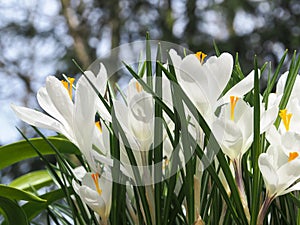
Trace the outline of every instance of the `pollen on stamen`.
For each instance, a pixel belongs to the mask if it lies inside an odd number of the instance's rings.
[[[142,86],[138,83],[140,82],[136,81],[135,86],[138,93],[140,93],[142,90]]]
[[[102,126],[100,121],[96,121],[98,122],[95,122],[96,127],[99,129],[100,133],[102,133]]]
[[[233,122],[234,118],[234,112],[236,104],[239,99],[238,97],[234,96],[230,96],[230,118]]]
[[[282,109],[284,110],[280,110],[279,115],[282,120],[283,123],[285,127],[286,131],[289,131],[290,127],[290,123],[292,115],[292,113],[287,113],[287,109]]]
[[[94,173],[92,174],[91,175],[91,176],[94,182],[96,189],[96,190],[100,196],[102,194],[102,190],[99,185],[99,174],[98,173]]]
[[[72,78],[68,77],[68,81],[64,81],[62,80],[61,82],[65,88],[66,88],[71,99],[72,99],[72,96],[73,84],[75,80],[75,78]]]
[[[204,52],[200,51],[195,54],[195,55],[201,63],[203,63],[205,58],[206,58],[207,54],[203,53]]]
[[[288,162],[290,162],[295,159],[299,156],[298,152],[290,152],[289,155]]]

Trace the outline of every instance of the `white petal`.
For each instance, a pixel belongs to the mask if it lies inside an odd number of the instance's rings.
[[[231,54],[224,52],[226,53],[222,53],[219,57],[212,56],[214,57],[207,58],[209,59],[203,64],[204,68],[202,69],[207,69],[208,71],[208,91],[210,91],[210,97],[211,101],[216,102],[220,95],[223,91],[227,84],[230,79],[233,67],[233,58]]]
[[[264,153],[262,153],[259,157],[258,162],[260,171],[261,171],[266,187],[266,188],[271,196],[272,195],[276,192],[276,189],[278,181],[278,176],[270,161],[270,158],[268,154]]]
[[[293,191],[300,190],[300,183],[299,182],[297,183],[294,185],[293,185],[289,188],[279,194],[278,196],[284,195],[288,193]]]
[[[278,80],[276,88],[276,94],[278,95],[283,94],[285,85],[286,83],[287,78],[289,71],[287,71],[283,74],[282,74]]]
[[[87,172],[83,166],[79,166],[75,168],[72,170],[72,171],[77,180],[83,181],[82,180],[84,176],[85,176]]]
[[[106,213],[106,205],[102,197],[95,191],[85,186],[81,186],[79,189],[79,195],[84,202],[93,210],[100,215],[102,219],[106,220],[108,216]]]
[[[177,53],[174,49],[171,49],[169,52],[171,60],[172,60],[172,64],[175,70],[176,76],[180,73],[180,68],[182,61],[182,59]]]
[[[298,159],[294,159],[294,160],[283,165],[277,172],[279,179],[279,181],[277,189],[279,195],[287,189],[291,185],[300,178],[300,172],[299,174],[300,168],[300,160]]]
[[[266,139],[269,140],[267,141],[273,145],[280,145],[281,143],[281,137],[279,133],[274,125],[271,125],[271,126],[268,131],[267,129],[266,135]]]
[[[107,109],[99,98],[96,98],[96,107],[97,111],[103,120],[110,122],[111,122],[111,116]]]
[[[68,120],[68,124],[72,124],[73,106],[73,104],[67,91],[60,81],[56,78],[52,76],[48,76],[46,80],[46,86],[47,92],[58,112],[64,117],[67,122]]]
[[[108,77],[107,76],[107,71],[103,63],[98,63],[96,62],[95,66],[99,67],[98,73],[96,74],[89,70],[84,72],[85,76],[86,75],[90,82],[92,82],[92,83],[102,96],[105,94],[107,82]],[[93,68],[93,65],[92,66]],[[92,86],[91,87],[92,89]]]
[[[268,130],[272,125],[276,119],[278,114],[278,108],[277,106],[273,106],[262,113],[260,123],[260,132],[261,134]]]
[[[85,147],[85,149],[90,150],[92,147],[92,140],[95,127],[95,95],[91,92],[93,91],[90,87],[86,79],[79,79],[77,85],[75,100],[75,111],[73,120],[74,128],[74,132],[76,136],[79,147],[83,151]]]
[[[180,72],[177,76],[178,81],[182,88],[195,104],[205,102],[210,102],[209,96],[206,94],[209,94],[208,89],[209,82],[208,80],[209,74],[210,76],[209,71],[207,71],[206,67],[204,67],[194,55],[187,55],[183,60],[181,65]]]
[[[40,127],[38,128],[43,128],[56,131],[65,135],[68,137],[63,127],[59,122],[48,116],[40,112],[29,108],[12,105],[11,106],[12,108],[18,117],[25,122],[33,126]]]
[[[221,147],[222,151],[233,160],[237,158],[241,152],[241,151],[243,144],[243,136],[241,131],[237,125],[231,121],[226,121],[218,119],[212,123],[212,131],[218,142]]]
[[[79,195],[79,188],[81,187],[73,178],[72,180],[72,186],[75,192],[75,193]]]
[[[65,127],[66,128],[69,130],[71,129],[70,124],[68,124],[67,120],[60,114],[54,105],[52,101],[49,96],[45,87],[41,87],[43,88],[40,88],[37,94],[37,99],[40,106],[50,115],[54,118],[61,122]]]
[[[254,85],[254,71],[253,71],[242,80],[238,83],[233,86],[223,97],[218,100],[218,106],[219,106],[230,101],[230,96],[236,96],[240,98],[241,98],[251,90],[253,89]]]

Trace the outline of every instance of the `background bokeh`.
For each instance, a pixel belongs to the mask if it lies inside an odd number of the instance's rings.
[[[95,59],[105,56],[111,49],[125,43],[145,39],[145,35],[148,30],[151,38],[176,43],[194,51],[202,50],[210,55],[214,53],[213,42],[214,40],[221,51],[227,51],[234,54],[238,51],[240,63],[246,75],[253,67],[253,59],[256,54],[260,65],[267,61],[271,61],[271,65],[274,69],[286,48],[290,51],[285,63],[285,69],[294,50],[299,50],[300,34],[300,1],[296,0],[142,0],[43,0],[0,0],[0,130],[0,146],[21,139],[20,135],[15,128],[16,125],[29,136],[33,136],[32,130],[13,115],[10,104],[24,105],[33,108],[38,108],[35,95],[39,87],[44,85],[46,75],[55,75],[59,76],[63,73],[69,76],[74,76],[80,72],[72,62],[73,57],[85,70]],[[23,172],[29,168],[21,168]]]

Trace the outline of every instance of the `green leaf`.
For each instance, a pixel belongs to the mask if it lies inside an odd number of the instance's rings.
[[[254,120],[253,118],[254,123],[253,128],[254,126],[254,132],[253,147],[251,148],[251,152],[253,168],[253,188],[252,186],[253,192],[252,198],[251,213],[251,224],[255,225],[256,223],[258,213],[258,209],[257,205],[259,205],[261,190],[261,184],[260,173],[258,165],[258,159],[261,152],[260,133],[260,96],[259,89],[260,91],[259,78],[258,67],[257,63],[257,59],[255,56],[254,63],[255,70],[254,83]]]
[[[35,189],[39,189],[52,183],[52,179],[47,170],[42,170],[38,171],[35,171],[19,177],[10,183],[9,186],[12,187],[24,190],[31,190],[33,186]]]
[[[17,189],[17,188],[7,186],[7,185],[0,184],[0,196],[8,198],[14,200],[23,200],[30,201],[45,202],[45,200],[38,197],[29,192]]]
[[[56,201],[64,198],[65,197],[65,193],[64,190],[60,189],[52,191],[40,196],[42,198],[46,200],[47,201],[42,203],[34,202],[28,202],[28,203],[23,205],[22,207],[27,216],[29,220],[31,220],[44,210],[47,209],[48,206]],[[69,188],[68,188],[70,192],[73,189]]]
[[[163,118],[162,110],[161,106],[155,100],[155,115],[154,132],[155,130],[154,137],[154,165],[155,163],[154,172],[154,177],[161,179],[162,177],[162,165],[159,163],[162,161],[163,157],[163,147],[162,143],[163,137],[163,131],[162,116]],[[154,187],[155,203],[155,214],[156,224],[162,224],[162,209],[161,211],[162,205],[161,197],[162,189],[162,184],[159,179],[159,182],[155,183]],[[157,55],[156,71],[155,84],[155,93],[160,97],[162,97],[162,71],[158,64],[161,60],[161,47],[160,43],[158,44]]]
[[[265,91],[263,95],[263,101],[264,103],[266,99],[267,99],[273,88],[274,87],[277,80],[285,59],[287,54],[288,50],[286,50],[283,55],[280,61],[278,66],[277,67],[275,72],[267,86]]]
[[[2,169],[17,162],[30,158],[38,156],[36,152],[26,140],[23,140],[18,142],[3,146],[0,147],[0,169]],[[68,140],[64,138],[60,137],[49,137],[48,139],[61,153],[72,154],[80,154],[79,149],[72,143]],[[51,146],[42,138],[33,138],[28,140],[44,155],[55,154],[55,153]]]
[[[24,212],[20,206],[15,202],[9,199],[4,197],[0,197],[0,206],[1,212],[3,215],[5,219],[4,223],[1,224],[18,225],[28,225],[29,223],[25,213]],[[1,194],[1,190],[0,192]]]

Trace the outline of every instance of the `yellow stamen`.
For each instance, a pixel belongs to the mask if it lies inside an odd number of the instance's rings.
[[[137,92],[140,93],[142,90],[142,86],[138,83],[140,82],[136,81],[136,84],[135,84]]]
[[[63,81],[63,80],[61,81],[63,85],[68,91],[70,97],[72,100],[72,87],[75,80],[76,79],[72,78],[68,77],[68,81]]]
[[[290,162],[298,157],[300,155],[296,152],[290,152],[289,155],[288,162]]]
[[[282,109],[284,110],[280,110],[279,115],[281,118],[285,127],[286,131],[289,131],[290,127],[290,122],[292,115],[292,113],[287,113],[287,109]]]
[[[195,55],[201,63],[203,63],[205,58],[206,58],[207,54],[203,53],[204,52],[200,51],[195,54]]]
[[[91,175],[93,180],[97,191],[100,196],[102,194],[102,190],[99,185],[99,174],[98,173],[94,173],[92,174]]]
[[[95,122],[96,127],[99,129],[100,133],[102,133],[102,126],[100,121],[96,121],[98,122]]]
[[[163,170],[166,169],[166,168],[169,164],[169,160],[167,156],[166,156],[163,158],[164,160],[162,168]]]
[[[234,96],[230,96],[230,110],[231,108],[230,113],[230,118],[233,122],[234,118],[234,112],[236,104],[239,99],[238,97]]]

